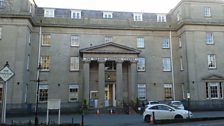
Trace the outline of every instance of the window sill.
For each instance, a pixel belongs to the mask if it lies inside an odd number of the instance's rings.
[[[208,68],[208,70],[217,70],[217,68]]]
[[[40,72],[50,72],[50,70],[40,70]]]
[[[79,72],[79,70],[70,70],[70,72]]]

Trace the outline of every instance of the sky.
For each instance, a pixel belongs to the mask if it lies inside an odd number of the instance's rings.
[[[177,5],[180,0],[35,0],[37,6],[42,7],[60,8],[75,9],[80,9],[95,10],[112,11],[116,11],[135,12],[140,12],[159,13],[167,13]]]

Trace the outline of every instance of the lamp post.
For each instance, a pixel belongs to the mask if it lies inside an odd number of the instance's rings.
[[[37,85],[36,98],[36,103],[35,116],[35,126],[38,126],[38,109],[39,95],[39,90],[40,76],[41,64],[39,64],[37,70],[38,70],[38,74]]]

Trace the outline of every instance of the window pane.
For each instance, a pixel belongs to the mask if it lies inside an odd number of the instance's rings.
[[[164,96],[166,100],[172,99],[172,84],[164,84]]]
[[[162,48],[169,48],[169,39],[167,38],[163,39],[162,40]]]
[[[216,61],[215,54],[209,54],[208,57],[208,68],[211,69],[217,68],[216,67]]]
[[[71,85],[69,85],[69,101],[72,102],[78,101],[79,85],[73,84]]]
[[[140,37],[138,38],[137,39],[137,48],[144,48],[144,38]]]
[[[145,71],[145,58],[138,58],[137,69],[139,71]]]
[[[42,37],[42,46],[50,46],[51,35],[49,34],[43,34]]]
[[[105,39],[105,43],[110,42],[112,42],[112,37],[110,36],[106,36]]]
[[[48,99],[48,85],[40,85],[39,88],[39,101],[47,101]]]
[[[49,70],[50,58],[49,56],[41,56],[41,70]]]
[[[75,71],[79,70],[79,57],[70,57],[70,71]]]
[[[204,16],[209,17],[211,16],[211,11],[210,7],[205,7],[204,10]]]
[[[144,84],[138,84],[138,98],[141,100],[145,100],[146,98],[146,85]]]
[[[171,62],[170,58],[163,58],[163,71],[171,71]]]
[[[80,41],[80,37],[77,35],[72,35],[71,38],[71,46],[79,46]]]
[[[210,32],[206,32],[206,43],[209,44],[214,44],[213,39],[213,34]]]

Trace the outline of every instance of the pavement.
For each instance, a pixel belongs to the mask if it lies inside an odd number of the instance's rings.
[[[113,115],[107,114],[98,114],[100,115],[92,114],[87,114],[89,115],[84,115],[84,122],[85,126],[140,126],[138,125],[144,126],[148,126],[148,124],[144,123],[143,119],[141,114],[129,114],[131,115],[125,114],[111,114]],[[205,118],[224,117],[224,111],[205,111],[201,112],[193,112],[193,118]],[[20,123],[26,123],[30,122],[34,123],[34,114],[33,116],[29,116],[9,117],[6,116],[6,120],[7,124]],[[82,115],[76,114],[63,114],[62,113],[60,122],[63,123],[81,123],[82,119]],[[58,121],[58,115],[56,114],[51,115],[50,113],[49,118],[50,123],[57,123]],[[46,115],[45,115],[41,114],[43,115],[38,115],[39,123],[46,123]]]

